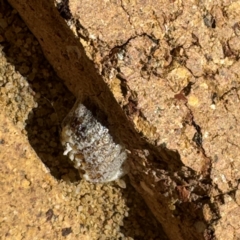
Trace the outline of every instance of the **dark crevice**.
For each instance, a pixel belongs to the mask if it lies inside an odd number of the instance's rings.
[[[196,124],[194,120],[192,120],[192,124],[196,130],[196,133],[194,135],[192,140],[194,141],[199,148],[202,148],[202,134],[200,126]]]
[[[72,17],[72,15],[69,8],[69,0],[62,0],[61,2],[57,3],[57,8],[61,16],[62,17],[67,20],[70,20]]]
[[[213,14],[207,13],[203,16],[203,20],[206,27],[207,26],[209,28],[214,28],[212,29],[216,28],[216,21],[214,17],[211,15]]]
[[[184,87],[181,92],[186,96],[188,96],[191,92],[192,85],[194,85],[194,83],[193,82],[189,82],[187,85],[187,86]]]
[[[127,11],[128,10],[124,7],[123,2],[122,0],[119,2],[121,2],[121,6],[124,12],[127,14],[128,18],[129,24],[135,28],[133,24],[132,25],[131,17]],[[136,30],[135,29],[135,31],[136,31]]]

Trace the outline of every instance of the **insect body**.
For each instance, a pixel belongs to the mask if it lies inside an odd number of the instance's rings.
[[[107,128],[101,124],[85,106],[78,101],[77,101],[72,109],[63,121],[62,125],[61,142],[65,149],[64,155],[68,155],[73,162],[75,167],[76,167],[86,180],[93,182],[106,182],[113,181],[123,176],[126,172],[124,165],[127,155],[125,148],[121,145],[115,143]]]

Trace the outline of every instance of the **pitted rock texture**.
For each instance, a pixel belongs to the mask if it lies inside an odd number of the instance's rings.
[[[50,3],[43,5],[15,0],[10,0],[23,17],[39,40],[46,55],[60,76],[75,95],[87,95],[105,112],[116,134],[131,152],[130,162],[131,168],[130,174],[131,182],[142,195],[155,215],[162,224],[170,239],[224,239],[239,239],[239,234],[235,212],[239,211],[238,201],[239,149],[239,91],[240,87],[239,68],[239,40],[240,3],[236,1],[204,1],[200,2],[184,1],[135,1],[130,3],[123,1],[106,1],[102,2],[70,0],[62,2],[65,8],[59,8],[61,15],[68,15],[65,25]],[[44,13],[46,17],[42,19],[35,12]],[[62,1],[56,1],[55,6],[59,5]]]
[[[105,239],[121,239],[130,240],[138,238],[143,239],[166,239],[159,223],[154,218],[141,197],[130,184],[127,176],[117,182],[102,184],[91,183],[80,178],[78,172],[63,154],[63,149],[60,142],[60,124],[71,108],[74,102],[74,97],[66,88],[45,58],[38,42],[22,20],[17,11],[10,6],[6,1],[1,1],[0,6],[0,137],[0,182],[1,186],[0,211],[0,239],[55,239],[82,239],[86,240]]]
[[[73,18],[81,24],[80,30],[76,30],[79,37],[83,31],[85,38],[81,38],[82,42],[86,39],[85,49],[94,61],[113,93],[116,99],[134,123],[136,129],[157,146],[165,145],[167,148],[178,151],[184,164],[188,166],[197,172],[201,173],[206,164],[206,157],[210,159],[227,159],[222,153],[218,157],[219,143],[226,142],[220,149],[224,149],[228,145],[227,152],[236,152],[236,142],[238,130],[237,118],[227,106],[231,96],[231,103],[236,110],[239,103],[239,83],[236,58],[238,54],[236,40],[238,36],[238,19],[239,3],[224,3],[216,5],[208,3],[196,5],[177,1],[171,4],[157,1],[137,2],[130,4],[123,1],[92,4],[87,1],[69,1],[69,8]],[[225,188],[219,173],[217,181],[214,177],[216,183],[222,191],[230,190],[232,186]],[[224,139],[216,137],[221,131],[233,133]],[[214,124],[210,123],[217,121],[219,113],[224,115]],[[100,14],[93,17],[95,10],[99,10]],[[119,25],[125,27],[119,32]],[[110,13],[106,16],[105,8]],[[211,149],[207,147],[211,141]],[[225,10],[228,16],[223,16]],[[227,182],[232,181],[230,176]],[[239,159],[235,155],[233,159]],[[236,166],[234,172],[238,171]]]
[[[219,158],[212,153],[217,152],[222,141],[229,142],[227,138],[223,140],[214,137],[223,125],[225,133],[230,127],[234,133],[239,124],[229,122],[228,112],[218,123],[216,129],[209,123],[214,120],[215,116],[226,111],[223,98],[227,93],[236,95],[232,102],[236,106],[239,102],[238,92],[239,87],[236,57],[238,53],[236,44],[237,30],[238,21],[236,17],[239,9],[238,3],[228,4],[223,2],[221,6],[205,4],[190,6],[186,1],[183,5],[177,1],[171,4],[164,4],[158,1],[138,2],[133,5],[123,2],[90,4],[89,1],[69,1],[69,9],[74,19],[78,20],[81,25],[80,29],[76,31],[79,37],[84,32],[86,38],[81,38],[86,50],[100,70],[118,102],[135,124],[135,128],[152,142],[156,142],[158,147],[164,144],[167,148],[177,150],[183,163],[197,172],[201,172],[206,166],[206,158]],[[224,191],[232,187],[220,187],[225,184],[220,180],[220,174],[218,174],[218,181],[214,178],[220,189]],[[229,143],[228,151],[236,152],[234,144]],[[94,9],[99,10],[100,14],[93,18]],[[228,21],[224,17],[222,12],[226,9]],[[105,17],[104,8],[111,13]],[[211,149],[203,147],[211,142]],[[119,24],[125,28],[119,32]],[[238,171],[236,166],[234,172]]]
[[[86,33],[87,43],[85,49],[98,66],[106,82],[117,100],[133,123],[136,129],[154,145],[159,147],[163,146],[179,153],[182,163],[193,170],[199,178],[206,178],[215,187],[207,190],[209,196],[217,196],[238,189],[239,169],[240,159],[238,155],[240,143],[239,116],[240,98],[239,93],[240,85],[238,59],[239,50],[237,40],[239,36],[239,16],[240,6],[238,2],[206,3],[192,5],[188,2],[181,3],[179,0],[167,5],[160,1],[136,2],[131,5],[123,1],[116,3],[102,3],[94,7],[101,9],[105,6],[111,13],[115,11],[114,17],[104,17],[104,10],[99,16],[95,16],[95,25],[91,17],[94,11],[91,6],[84,1],[80,4],[75,1],[69,1],[69,8],[73,18],[78,20]],[[123,19],[124,27],[120,35],[117,21],[124,13],[129,20],[126,24]],[[89,49],[88,45],[96,47]],[[84,10],[88,14],[83,14]]]

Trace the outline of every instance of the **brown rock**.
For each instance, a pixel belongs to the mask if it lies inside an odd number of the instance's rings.
[[[237,41],[239,35],[240,7],[239,2],[219,1],[218,7],[212,2],[199,3],[195,5],[190,1],[142,1],[129,3],[124,1],[118,2],[101,1],[103,2],[69,0],[69,6],[60,9],[60,13],[68,18],[67,23],[61,18],[53,2],[8,0],[18,11],[38,39],[47,58],[72,92],[84,102],[89,100],[105,113],[111,126],[110,131],[132,152],[129,156],[131,182],[142,195],[156,217],[162,224],[170,239],[238,239],[240,235],[238,221],[239,206],[236,202],[239,176],[239,131],[239,91],[240,87],[238,54],[239,48]]]

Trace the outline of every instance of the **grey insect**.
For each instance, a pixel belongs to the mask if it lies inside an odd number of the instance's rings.
[[[62,125],[61,140],[65,150],[63,155],[68,155],[71,161],[73,161],[74,165],[79,171],[83,178],[91,182],[107,182],[117,180],[127,172],[125,163],[127,158],[127,154],[125,149],[122,145],[115,143],[107,128],[101,124],[85,106],[78,100],[75,104],[72,109],[63,121]]]

